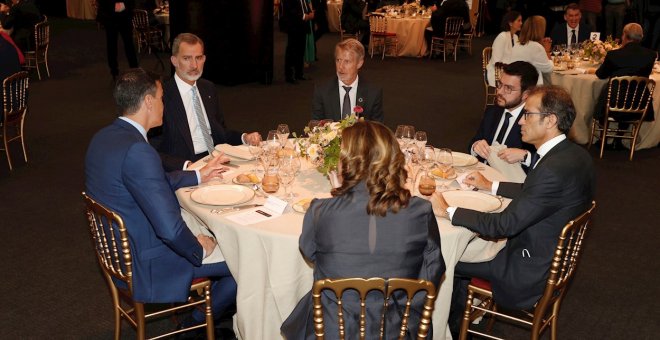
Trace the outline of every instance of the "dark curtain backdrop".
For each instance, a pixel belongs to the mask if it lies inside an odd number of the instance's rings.
[[[66,9],[66,0],[35,0],[35,3],[43,14],[50,16],[66,17],[67,12]],[[5,0],[7,1],[2,2],[9,2],[9,0]]]
[[[189,32],[199,35],[205,42],[205,52],[207,56],[204,73],[204,78],[220,84],[231,85],[253,82],[271,83],[273,75],[273,0],[216,0],[212,1],[196,0],[170,0],[170,15],[171,35],[173,39],[178,33]]]

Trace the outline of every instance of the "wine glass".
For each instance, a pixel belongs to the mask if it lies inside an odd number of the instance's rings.
[[[425,131],[417,131],[414,136],[414,139],[419,149],[424,148],[427,142],[427,135]]]
[[[279,139],[279,143],[283,149],[286,144],[289,133],[290,133],[289,128],[287,124],[279,124],[277,127],[277,134]]]
[[[447,148],[439,148],[437,155],[437,165],[441,173],[447,176],[441,176],[443,177],[441,189],[445,190],[449,189],[447,185],[452,179],[446,177],[453,177],[451,175],[453,164],[453,160],[452,151]]]
[[[419,161],[423,168],[425,172],[427,171],[435,164],[436,160],[436,155],[434,147],[430,145],[426,145],[422,148],[420,148]]]
[[[254,145],[250,144],[248,144],[248,150],[252,156],[255,160],[258,160],[261,153],[264,152],[263,147],[263,142],[261,141]],[[257,173],[257,164],[255,163],[253,167],[253,168],[252,172]],[[261,136],[258,137],[261,139]]]
[[[280,182],[283,184],[285,192],[283,197],[281,197],[287,201],[289,201],[294,197],[293,193],[289,193],[289,187],[293,182],[295,178],[297,170],[291,157],[285,157],[280,160],[277,174]]]
[[[268,133],[265,146],[266,151],[267,151],[271,152],[275,150],[270,150],[275,148],[280,145],[279,139],[278,132],[277,130],[270,130]]]
[[[395,137],[397,140],[403,152],[403,146],[404,146],[403,142],[403,138],[405,125],[398,125],[395,131]]]
[[[403,136],[402,138],[406,146],[409,146],[414,139],[415,133],[415,128],[411,125],[405,125],[405,126],[403,130]]]

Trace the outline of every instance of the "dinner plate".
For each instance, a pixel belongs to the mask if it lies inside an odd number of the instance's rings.
[[[457,152],[452,152],[453,164],[453,166],[460,167],[470,166],[475,164],[479,161],[478,160],[477,158],[469,154]]]
[[[307,199],[302,199],[293,204],[292,207],[293,210],[299,213],[306,213],[307,209],[304,206],[304,204],[309,202],[312,200],[309,198],[305,198]]]
[[[475,210],[482,212],[491,212],[500,208],[502,203],[499,198],[481,192],[471,191],[453,190],[455,191],[446,191],[442,193],[449,206],[465,208]]]
[[[191,199],[197,203],[209,205],[234,205],[244,203],[250,201],[255,195],[254,190],[248,187],[241,185],[215,185],[211,186],[207,186],[196,189],[191,193]]]

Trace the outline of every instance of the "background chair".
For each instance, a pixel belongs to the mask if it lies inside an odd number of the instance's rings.
[[[23,133],[24,131],[24,121],[27,110],[27,99],[29,84],[28,72],[21,71],[6,78],[3,82],[3,115],[1,123],[1,134],[3,146],[0,150],[4,150],[8,161],[9,169],[13,170],[9,148],[9,143],[15,141],[20,141],[25,162],[27,163],[27,158]]]
[[[28,69],[34,68],[37,72],[39,80],[41,80],[41,76],[39,64],[44,64],[46,69],[47,76],[50,77],[48,62],[48,54],[50,35],[50,26],[45,15],[42,22],[36,24],[34,28],[34,50],[29,50],[25,52],[25,68]]]
[[[119,339],[121,330],[121,318],[125,318],[136,330],[138,339],[145,339],[146,331],[145,320],[159,317],[192,307],[203,306],[206,316],[205,323],[174,331],[155,338],[169,336],[191,330],[206,327],[207,339],[214,339],[214,322],[211,310],[210,281],[206,279],[192,284],[190,292],[195,292],[201,297],[197,300],[190,297],[187,303],[151,313],[145,314],[145,304],[134,300],[132,296],[133,287],[132,274],[132,255],[126,227],[121,217],[93,199],[83,192],[92,240],[94,245],[98,262],[101,268],[111,293],[115,320],[115,339]]]
[[[549,274],[544,292],[536,304],[532,312],[520,311],[523,316],[519,317],[499,312],[493,300],[492,291],[489,281],[474,278],[468,286],[468,294],[460,332],[460,340],[466,340],[469,332],[484,337],[495,339],[501,339],[469,328],[472,321],[489,313],[491,317],[485,330],[489,333],[496,317],[514,321],[531,327],[531,340],[539,339],[544,330],[550,327],[552,340],[557,340],[557,322],[558,314],[569,284],[574,276],[582,249],[584,236],[596,205],[594,200],[588,210],[566,225],[560,235],[549,270]],[[478,305],[473,305],[473,298],[479,298],[482,302]]]
[[[135,9],[133,12],[132,22],[136,41],[138,48],[138,54],[143,50],[147,50],[148,54],[152,52],[152,48],[158,48],[159,51],[164,51],[163,32],[158,27],[150,26],[147,10]]]
[[[461,33],[457,43],[457,48],[465,48],[470,56],[472,55],[472,39],[475,35],[476,29],[476,23],[478,19],[479,13],[475,13],[475,17],[474,24],[471,23],[470,27],[470,31],[466,33]]]
[[[359,38],[360,33],[361,32],[357,31],[353,33],[347,33],[342,27],[341,21],[342,15],[341,5],[337,9],[339,21],[339,26],[340,40],[342,41],[346,39],[353,38],[357,40],[361,40]]]
[[[445,31],[443,37],[439,37],[433,36],[431,40],[431,44],[429,56],[429,60],[433,56],[434,52],[443,53],[443,61],[446,61],[447,50],[452,51],[454,57],[454,61],[456,61],[457,44],[460,36],[463,23],[463,19],[460,17],[447,17],[445,24]]]
[[[603,120],[592,119],[592,128],[588,146],[590,147],[593,143],[594,135],[599,131],[600,147],[600,158],[603,158],[603,153],[607,138],[631,139],[629,160],[633,159],[636,144],[639,130],[646,116],[648,109],[655,87],[655,81],[645,77],[629,76],[611,77],[608,84],[607,98]],[[612,123],[618,123],[616,128],[611,126]]]
[[[485,91],[485,106],[490,105],[494,105],[496,102],[497,93],[496,92],[496,87],[488,85],[487,72],[487,66],[491,58],[492,54],[492,47],[485,47],[482,52],[482,66],[483,80]]]
[[[386,52],[388,48],[393,48],[394,50],[393,56],[398,56],[398,39],[396,33],[390,32],[387,31],[387,17],[376,15],[372,15],[369,17],[370,27],[370,41],[369,45],[371,58],[373,58],[374,50],[377,47],[383,50],[381,59],[384,59]]]
[[[383,294],[385,302],[381,314],[380,329],[381,339],[385,328],[384,320],[390,299],[395,291],[402,290],[407,293],[407,300],[401,326],[399,339],[405,339],[412,300],[416,293],[421,291],[425,293],[423,310],[416,338],[423,339],[427,337],[431,323],[431,318],[436,297],[436,289],[432,282],[424,280],[393,278],[387,280],[382,278],[348,278],[335,280],[331,279],[318,280],[314,283],[312,291],[314,314],[314,324],[316,339],[321,340],[325,338],[323,311],[321,294],[323,290],[332,290],[337,298],[339,331],[339,339],[344,340],[346,336],[345,332],[345,321],[343,317],[342,301],[343,293],[347,290],[356,290],[360,297],[360,339],[365,339],[366,319],[366,307],[365,302],[368,292],[376,290]],[[338,334],[329,334],[328,339],[336,339]],[[348,338],[356,338],[353,334]]]

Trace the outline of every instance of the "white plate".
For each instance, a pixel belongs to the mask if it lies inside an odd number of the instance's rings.
[[[475,164],[479,161],[478,160],[477,158],[469,154],[457,152],[452,152],[453,164],[453,166],[457,167],[461,167],[470,166]]]
[[[491,212],[500,208],[502,203],[498,198],[481,192],[456,190],[454,191],[446,191],[442,193],[449,206],[465,208],[485,212]]]
[[[248,187],[240,185],[215,185],[211,186],[207,186],[196,189],[191,193],[191,198],[194,202],[209,205],[234,205],[244,203],[250,201],[255,195],[254,190]]]

